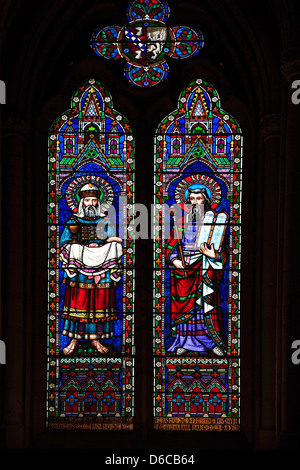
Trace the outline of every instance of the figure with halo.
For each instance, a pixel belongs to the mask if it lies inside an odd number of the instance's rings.
[[[100,354],[108,353],[109,349],[105,344],[105,339],[111,338],[114,334],[114,322],[117,318],[116,309],[116,284],[120,280],[122,249],[122,239],[117,237],[115,227],[102,209],[100,201],[100,196],[103,192],[100,185],[88,179],[82,184],[83,177],[70,185],[69,193],[76,193],[80,203],[75,207],[72,214],[63,230],[60,241],[60,255],[64,272],[65,293],[63,311],[61,315],[64,321],[62,334],[70,338],[70,342],[63,350],[63,355],[71,355],[75,353],[81,340],[88,340],[93,348]],[[79,181],[81,185],[78,191]]]
[[[173,342],[167,351],[179,355],[192,352],[202,355],[222,356],[226,355],[226,337],[221,310],[220,287],[223,277],[224,268],[227,262],[226,233],[227,214],[223,212],[218,213],[211,208],[211,193],[207,185],[196,183],[185,188],[185,200],[182,201],[184,209],[184,216],[177,219],[176,212],[173,212],[174,224],[166,245],[166,259],[171,269],[171,329],[173,333]]]

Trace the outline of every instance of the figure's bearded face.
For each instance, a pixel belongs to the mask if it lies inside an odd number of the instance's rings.
[[[191,193],[190,196],[190,203],[193,205],[204,205],[205,199],[203,195],[204,194],[198,193]]]
[[[95,217],[97,216],[97,212],[96,209],[98,205],[98,199],[95,197],[87,197],[83,199],[83,208],[85,217]]]
[[[187,221],[189,222],[196,223],[200,223],[201,220],[203,215],[205,199],[202,193],[191,193],[189,197],[189,201],[191,205],[191,209],[187,217]]]

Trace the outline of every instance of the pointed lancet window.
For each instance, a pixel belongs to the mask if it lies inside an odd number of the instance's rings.
[[[134,138],[130,124],[125,117],[113,108],[111,95],[103,84],[92,79],[84,82],[74,93],[70,109],[57,118],[49,131],[49,267],[47,420],[49,429],[113,429],[132,429],[134,410],[134,336],[133,323],[134,273],[134,241],[128,234],[127,228],[132,216],[130,212],[134,197]],[[113,125],[114,137],[118,144],[112,160],[108,154],[108,131]]]

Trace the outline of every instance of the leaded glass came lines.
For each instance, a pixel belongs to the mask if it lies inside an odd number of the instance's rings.
[[[155,429],[162,430],[239,431],[240,407],[240,346],[239,342],[240,320],[240,240],[242,136],[240,128],[235,119],[222,109],[218,94],[211,84],[200,78],[190,82],[180,95],[177,108],[164,119],[157,129],[155,141],[155,204],[154,277],[153,327],[154,379],[154,413]],[[175,138],[180,141],[181,157],[175,155],[173,143]]]

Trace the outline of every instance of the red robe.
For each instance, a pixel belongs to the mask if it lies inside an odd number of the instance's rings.
[[[204,315],[204,320],[207,333],[213,339],[215,343],[221,345],[223,349],[227,341],[222,318],[220,295],[219,287],[223,279],[223,269],[214,269],[210,264],[203,277],[202,267],[203,255],[199,260],[190,265],[186,265],[186,270],[171,268],[171,325],[174,326],[191,321],[195,315],[196,302],[199,295],[199,287],[201,283],[204,283],[212,289],[211,293],[205,297],[205,302],[214,308]],[[175,250],[178,251],[178,242],[183,243],[183,240],[179,240],[174,237],[174,229],[172,229],[170,236],[166,244],[166,260],[172,267],[171,256]],[[219,255],[222,262],[223,267],[227,260],[227,250],[225,247]],[[178,224],[179,232],[184,230],[184,225],[185,221],[181,219]]]

